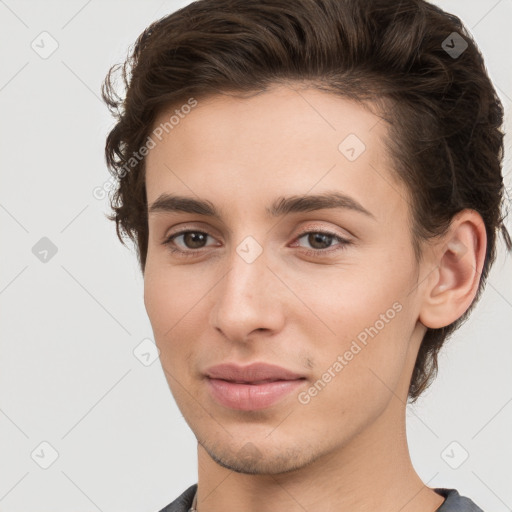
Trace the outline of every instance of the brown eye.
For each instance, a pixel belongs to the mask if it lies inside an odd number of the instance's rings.
[[[190,231],[183,233],[179,236],[182,236],[184,244],[187,248],[194,249],[202,248],[208,236],[207,234],[202,232],[197,232]]]
[[[304,253],[316,256],[328,255],[343,249],[352,242],[333,233],[321,231],[306,231],[298,236],[297,240],[305,239],[311,248],[309,251],[306,246]],[[333,240],[338,242],[338,244],[332,245]],[[304,247],[300,244],[299,242],[299,247]]]
[[[323,233],[310,233],[306,235],[309,244],[315,249],[321,250],[322,249],[326,249],[330,246],[334,236],[329,234]]]
[[[175,253],[181,256],[194,256],[203,248],[207,247],[206,242],[210,236],[208,233],[200,231],[185,230],[173,234],[166,239],[163,243],[163,245],[167,246],[172,253]]]

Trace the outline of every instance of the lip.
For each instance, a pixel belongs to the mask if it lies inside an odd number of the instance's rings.
[[[282,380],[295,380],[300,378],[304,378],[304,376],[279,366],[271,364],[258,362],[243,366],[232,363],[225,363],[213,366],[206,370],[205,373],[209,378],[250,383],[267,380],[271,381]]]
[[[240,366],[229,362],[211,367],[205,371],[209,391],[213,399],[221,405],[232,409],[249,411],[265,409],[275,404],[296,389],[304,385],[305,377],[292,371],[275,365],[263,363],[255,363],[245,366]]]

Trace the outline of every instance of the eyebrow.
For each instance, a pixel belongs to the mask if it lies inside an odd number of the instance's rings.
[[[328,192],[320,194],[297,196],[279,197],[273,202],[271,206],[265,209],[268,216],[277,217],[292,213],[307,212],[325,209],[346,209],[358,212],[375,220],[375,216],[354,199],[344,194],[337,192]],[[197,199],[194,198],[163,193],[150,205],[148,210],[150,214],[159,213],[181,212],[192,213],[213,217],[222,218],[222,213],[214,204],[207,200]]]

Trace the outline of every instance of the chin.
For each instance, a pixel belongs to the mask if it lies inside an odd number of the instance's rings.
[[[310,464],[320,456],[305,450],[303,446],[275,447],[271,449],[260,446],[252,442],[246,442],[238,451],[231,446],[220,446],[217,444],[213,446],[209,446],[203,443],[202,445],[211,458],[219,465],[232,471],[243,474],[260,475],[274,475],[296,471]]]

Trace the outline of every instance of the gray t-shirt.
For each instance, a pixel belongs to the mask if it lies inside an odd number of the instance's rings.
[[[483,512],[472,500],[459,494],[457,490],[453,489],[439,488],[434,488],[435,491],[446,499],[436,511],[437,512]],[[160,512],[188,512],[192,504],[195,493],[197,489],[197,483],[191,486],[187,489],[175,500],[170,504],[161,510]]]

